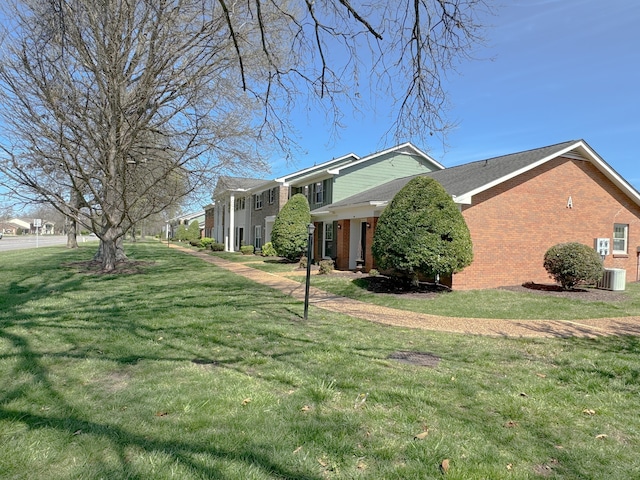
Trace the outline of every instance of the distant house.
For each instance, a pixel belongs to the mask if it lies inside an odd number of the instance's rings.
[[[193,222],[198,222],[200,230],[200,235],[202,238],[205,227],[205,210],[202,211],[194,212],[175,217],[167,221],[165,232],[167,238],[175,238],[178,229],[181,224],[187,227]]]
[[[393,179],[440,170],[445,168],[409,142],[390,149],[374,153],[362,158],[352,153],[272,180],[232,177],[220,177],[213,194],[213,237],[217,242],[224,243],[227,251],[239,250],[242,244],[253,245],[258,249],[271,240],[271,232],[276,216],[291,196],[300,193],[306,196],[312,209],[317,209],[344,199]],[[336,256],[336,223],[321,223],[317,235],[322,257],[332,258]]]
[[[596,247],[596,239],[603,239],[611,246],[604,256],[604,266],[626,270],[626,281],[636,280],[640,258],[640,194],[609,165],[582,139],[504,156],[483,160],[424,174],[439,181],[459,206],[471,232],[474,252],[474,262],[452,278],[452,286],[457,289],[490,288],[527,282],[549,282],[549,277],[542,265],[545,251],[556,243],[575,241]],[[315,255],[317,259],[326,256],[321,233],[325,225],[336,225],[336,243],[333,257],[338,269],[354,269],[361,263],[365,272],[375,267],[370,248],[377,221],[382,211],[395,195],[413,176],[406,176],[363,191],[312,210],[312,216],[317,228]]]
[[[13,218],[3,223],[0,226],[5,234],[15,235],[20,233],[29,234],[50,235],[55,234],[55,223],[47,220],[40,219],[40,224],[37,228],[34,220],[28,220],[17,218]]]

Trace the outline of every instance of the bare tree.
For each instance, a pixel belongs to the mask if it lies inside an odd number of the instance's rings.
[[[486,10],[485,0],[411,0],[351,3],[345,0],[15,0],[9,3],[0,72],[0,107],[5,130],[0,166],[4,184],[18,194],[45,201],[96,232],[101,241],[99,253],[104,271],[112,271],[118,259],[118,245],[130,227],[155,214],[219,175],[249,170],[267,170],[265,148],[272,145],[288,150],[292,145],[287,113],[297,101],[319,102],[338,124],[344,100],[357,106],[360,93],[369,84],[373,94],[381,89],[395,96],[397,110],[396,133],[406,135],[445,132],[449,125],[444,117],[446,97],[442,82],[443,74],[469,53],[481,30],[476,16]]]

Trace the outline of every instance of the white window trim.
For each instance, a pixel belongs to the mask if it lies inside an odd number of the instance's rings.
[[[614,224],[613,238],[612,241],[613,254],[628,254],[628,240],[629,224]],[[617,238],[615,235],[616,227],[624,227],[624,238]],[[624,242],[624,250],[617,250],[615,247],[617,242],[621,240]]]
[[[255,210],[259,210],[263,208],[263,192],[259,193],[261,194],[256,194],[255,197],[255,202],[254,206]]]
[[[326,254],[326,246],[328,241],[332,242],[334,246],[334,250],[335,248],[335,233],[333,230],[333,222],[327,222],[323,224],[323,243],[322,248],[323,258],[331,258],[330,256]],[[327,232],[329,225],[331,228],[331,238],[330,241],[327,237]],[[335,256],[335,251],[334,254]]]
[[[260,249],[262,248],[262,230],[261,225],[255,225],[254,230],[254,247]]]
[[[321,182],[316,182],[314,185],[314,199],[316,204],[322,204],[324,200],[324,184],[321,180]]]

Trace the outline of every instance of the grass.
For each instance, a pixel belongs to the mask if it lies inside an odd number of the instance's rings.
[[[16,479],[278,479],[406,479],[443,478],[438,465],[449,458],[448,479],[525,479],[538,478],[595,479],[636,479],[640,470],[640,419],[636,413],[640,407],[640,342],[637,337],[532,339],[478,337],[386,327],[311,308],[308,322],[302,321],[302,303],[159,244],[138,244],[125,247],[131,258],[142,262],[143,274],[103,276],[84,273],[69,263],[89,259],[95,246],[69,251],[58,247],[3,254],[0,258],[0,462],[0,477]],[[426,352],[440,360],[433,368],[411,365],[388,358],[395,351]]]
[[[440,294],[434,299],[405,298],[395,295],[376,294],[368,291],[365,278],[355,279],[335,275],[313,276],[311,282],[312,286],[343,296],[379,305],[421,313],[468,318],[529,319],[572,320],[598,318],[640,316],[640,283],[636,282],[627,284],[624,301],[606,302],[583,301],[542,295],[531,293],[527,294],[499,289],[463,291],[455,291]],[[290,277],[304,283],[304,278]]]

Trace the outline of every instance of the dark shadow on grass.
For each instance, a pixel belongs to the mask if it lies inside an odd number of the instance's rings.
[[[233,450],[220,449],[206,440],[200,443],[192,442],[183,442],[176,438],[169,441],[154,440],[145,436],[141,436],[111,424],[102,424],[84,420],[73,415],[62,417],[36,415],[19,410],[13,410],[0,407],[0,419],[7,421],[18,421],[32,430],[45,430],[52,429],[73,436],[77,435],[101,437],[108,440],[116,451],[120,461],[120,469],[109,473],[126,478],[136,473],[129,464],[126,453],[127,448],[134,446],[147,453],[157,453],[164,454],[201,475],[207,478],[223,479],[227,477],[218,469],[196,461],[193,457],[197,455],[205,455],[224,460],[237,461],[241,460],[270,474],[283,478],[293,478],[303,480],[319,480],[323,477],[285,468],[273,462],[265,455],[256,452],[269,449],[269,445],[263,445],[247,443]]]
[[[146,265],[147,273],[129,281],[129,288],[122,289],[122,277],[76,274],[63,267],[55,256],[43,265],[25,266],[21,278],[1,287],[0,337],[4,340],[6,351],[0,358],[15,360],[8,376],[25,379],[18,384],[0,391],[0,419],[27,425],[30,430],[52,429],[72,435],[96,435],[109,441],[120,458],[120,466],[106,476],[136,478],[136,472],[128,465],[125,450],[132,445],[148,453],[161,452],[205,478],[225,478],[221,471],[194,458],[203,455],[228,461],[244,463],[276,477],[318,480],[322,477],[299,470],[291,469],[271,460],[264,452],[272,446],[249,442],[231,450],[222,449],[208,443],[156,440],[114,425],[97,423],[81,418],[77,408],[67,404],[58,391],[60,385],[52,382],[52,374],[46,364],[52,362],[96,360],[131,366],[144,362],[190,362],[214,365],[247,373],[241,347],[243,339],[222,335],[209,339],[207,325],[225,323],[223,328],[233,324],[226,314],[231,308],[245,315],[252,310],[274,314],[291,311],[291,305],[300,303],[277,292],[257,286],[248,280],[226,274],[209,278],[208,289],[196,288],[193,295],[177,297],[166,284],[154,285],[156,271],[165,276],[169,271],[179,281],[187,277],[191,265],[199,261],[175,252],[166,252],[156,265]],[[252,354],[283,362],[291,355],[300,355],[311,341],[303,337],[286,339],[286,349],[280,346],[278,335],[268,331],[268,325],[255,324],[254,336],[246,347]],[[56,409],[66,413],[61,416],[37,415],[26,409],[13,409],[7,405],[23,402],[34,388],[42,401],[56,405]],[[178,318],[173,326],[168,321],[157,327],[153,319],[171,312],[191,308],[193,321]],[[34,311],[25,307],[51,298],[53,294],[67,301],[47,302],[47,311]],[[216,318],[202,318],[197,311],[214,311],[218,308],[222,311]],[[87,301],[79,292],[99,292],[99,301],[89,295]],[[209,353],[222,347],[223,353],[214,357]],[[151,294],[166,289],[164,296]],[[70,309],[69,297],[76,299]],[[200,330],[203,338],[194,340]],[[50,344],[41,339],[53,338]],[[261,337],[269,338],[268,342],[260,341]],[[250,321],[239,317],[238,322]]]

